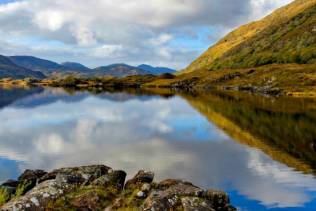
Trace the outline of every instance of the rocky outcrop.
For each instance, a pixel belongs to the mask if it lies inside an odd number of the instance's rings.
[[[112,168],[102,165],[57,169],[49,173],[39,170],[33,171],[27,170],[20,176],[18,181],[10,180],[1,185],[1,189],[7,189],[11,191],[10,200],[0,208],[0,210],[6,211],[21,210],[117,210],[121,209],[128,210],[185,210],[189,211],[192,210],[231,211],[236,209],[230,205],[229,197],[226,193],[219,191],[202,189],[186,181],[169,179],[158,183],[153,182],[154,178],[154,172],[140,171],[131,179],[125,183],[126,173],[120,170],[113,170]],[[26,185],[26,189],[22,188]]]

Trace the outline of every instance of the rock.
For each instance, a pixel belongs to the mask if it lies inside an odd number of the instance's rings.
[[[98,208],[100,200],[100,198],[97,193],[93,192],[89,192],[87,193],[82,195],[76,198],[71,201],[70,202],[70,203],[75,210],[99,210],[96,208]]]
[[[140,171],[130,180],[125,184],[125,190],[123,190],[126,174],[124,171],[120,170],[115,171],[108,167],[99,165],[100,166],[89,166],[57,169],[41,177],[42,181],[23,195],[19,195],[13,198],[3,206],[0,210],[10,211],[19,210],[100,210],[114,210],[118,209],[131,210],[162,210],[209,211],[235,211],[236,209],[229,204],[229,198],[227,194],[223,192],[214,190],[205,190],[193,185],[192,183],[180,180],[168,179],[157,184],[153,182],[154,176],[154,172]],[[10,180],[3,184],[12,187],[22,187],[25,181],[37,181],[40,176],[45,172],[27,170],[20,176],[21,182]]]
[[[141,187],[141,191],[146,192],[144,193],[148,193],[150,191],[151,187],[151,185],[147,183],[143,184],[143,186]]]
[[[23,195],[37,185],[39,178],[40,178],[47,173],[48,172],[46,172],[42,170],[25,170],[24,173],[21,174],[18,179],[18,186],[14,188],[18,191],[18,195]]]
[[[90,184],[96,186],[101,186],[105,187],[108,186],[109,182],[110,184],[110,179],[108,175],[104,175],[100,177],[95,180]]]
[[[123,189],[127,173],[121,170],[119,170],[117,171],[110,172],[108,176],[109,176],[110,184],[113,185],[119,189]]]
[[[55,179],[58,174],[71,175],[69,174],[76,175],[80,175],[84,180],[85,178],[85,182],[88,183],[103,175],[107,174],[108,172],[111,168],[103,165],[93,165],[91,166],[85,166],[70,168],[65,168],[57,169],[47,174],[40,178],[39,182],[42,182],[48,180]]]
[[[23,174],[21,175],[20,176],[18,179],[19,182],[24,181],[35,181],[35,182],[40,178],[46,174],[48,173],[42,170],[25,170]]]
[[[212,204],[208,201],[204,199],[201,200],[200,198],[196,197],[184,197],[181,199],[181,203],[184,211],[193,211],[197,210],[214,211],[216,210],[212,208]]]
[[[82,184],[86,181],[85,178],[83,178],[81,174],[75,174],[77,173],[72,174],[70,173],[68,174],[58,173],[55,179],[57,185],[67,184],[78,185]]]
[[[149,171],[144,171],[142,170],[138,172],[132,179],[127,181],[125,185],[125,189],[134,188],[136,187],[134,186],[139,186],[143,184],[144,183],[152,183],[154,178],[154,173]]]
[[[228,195],[225,192],[213,190],[208,190],[204,192],[202,196],[210,201],[213,205],[213,206],[217,208],[217,209],[225,207],[225,205],[229,204],[230,202]]]
[[[117,171],[111,171],[106,175],[104,175],[98,178],[91,183],[93,185],[97,186],[101,186],[106,187],[110,185],[115,187],[118,189],[123,189],[125,181],[126,175],[127,175],[126,172],[119,170]]]
[[[47,208],[48,203],[62,196],[68,192],[69,192],[76,187],[65,183],[58,185],[55,180],[48,180],[38,185],[28,192],[25,195],[18,198],[15,198],[3,206],[1,209],[6,211],[21,210],[31,211],[36,210],[45,210],[45,208]]]
[[[16,188],[18,186],[19,182],[15,180],[8,180],[1,185],[1,186],[12,187]]]
[[[213,210],[230,211],[235,209],[229,205],[229,199],[226,193],[223,192],[210,190],[206,191],[191,184],[191,183],[179,180],[165,180],[158,184],[158,189],[152,191],[145,201],[143,205],[143,210],[173,210],[177,209],[190,211],[193,210]]]
[[[137,193],[137,197],[140,198],[145,198],[146,196],[146,194],[142,191],[140,191]]]

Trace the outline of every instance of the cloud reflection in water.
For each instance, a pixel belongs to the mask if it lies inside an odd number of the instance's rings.
[[[110,100],[90,95],[81,95],[81,99],[72,102],[58,99],[33,106],[23,107],[23,100],[0,110],[0,150],[1,164],[0,181],[27,168],[33,169],[38,168],[49,170],[60,167],[101,163],[128,171],[129,175],[133,175],[139,169],[155,170],[157,180],[168,178],[179,178],[189,180],[206,188],[220,188],[229,191],[236,191],[247,198],[258,201],[263,205],[269,207],[296,207],[301,206],[313,199],[311,192],[316,191],[316,181],[311,175],[304,175],[272,160],[258,150],[241,145],[232,140],[191,107],[183,99],[176,97],[167,100],[157,97],[139,100],[137,98],[124,101],[113,101],[114,94]],[[44,96],[55,94],[46,91]],[[36,103],[42,99],[38,96]],[[8,164],[9,160],[15,164]]]

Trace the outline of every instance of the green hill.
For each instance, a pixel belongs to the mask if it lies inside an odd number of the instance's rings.
[[[206,70],[227,69],[255,67],[270,64],[279,64],[290,63],[307,64],[316,63],[316,0],[295,0],[290,4],[277,10],[270,15],[258,21],[242,26],[230,33],[213,46],[211,47],[182,72],[190,72],[198,70]]]

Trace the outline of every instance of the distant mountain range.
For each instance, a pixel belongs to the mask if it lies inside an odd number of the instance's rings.
[[[23,67],[19,66],[13,62],[10,58],[3,56],[0,55],[0,78],[10,77],[13,78],[19,79],[27,77],[37,78],[40,79],[45,78],[45,76],[43,73],[36,71]]]
[[[131,75],[142,75],[151,74],[151,73],[145,70],[139,68],[124,64],[111,64],[113,65],[104,66],[96,68],[93,71],[93,75],[101,76],[106,75],[108,75],[116,77],[123,77]]]
[[[165,73],[173,73],[176,71],[170,68],[160,67],[152,67],[152,66],[143,64],[136,67],[125,64],[114,64],[106,66],[96,67],[98,68],[91,69],[79,63],[73,62],[66,62],[59,64],[55,62],[31,56],[14,56],[8,57],[4,56],[0,56],[0,78],[8,77],[15,78],[23,78],[27,77],[38,78],[40,79],[45,77],[56,76],[64,76],[70,74],[74,74],[80,76],[87,77],[104,76],[123,77],[133,75],[147,75],[145,74],[159,75]]]

